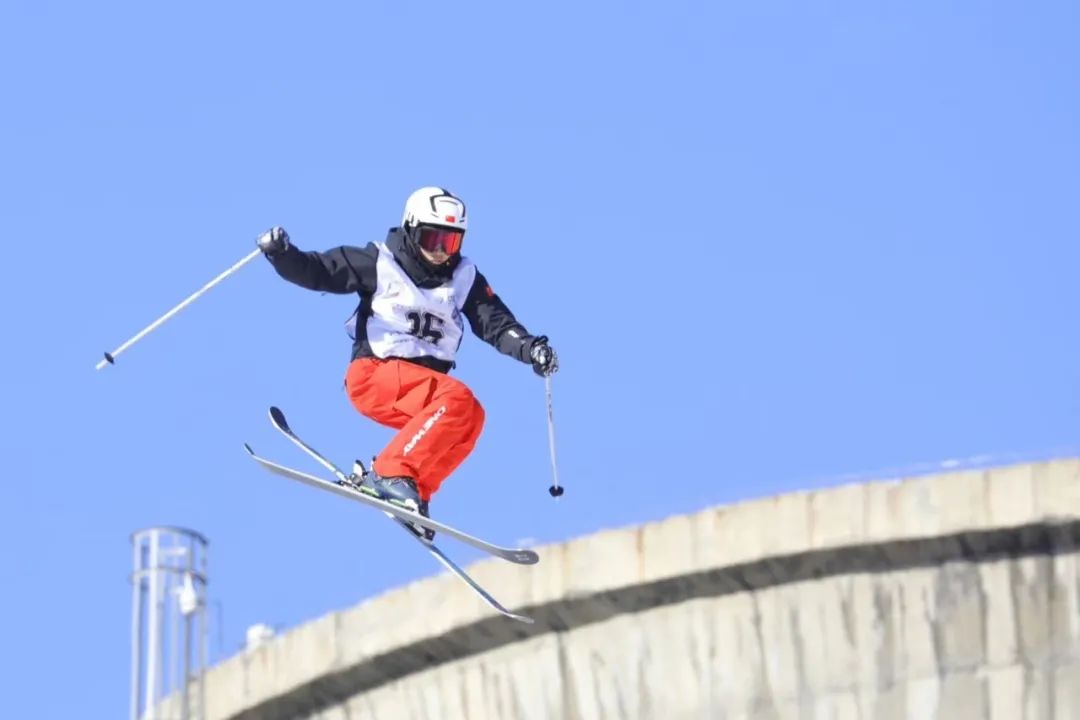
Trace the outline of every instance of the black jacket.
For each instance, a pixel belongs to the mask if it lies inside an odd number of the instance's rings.
[[[364,247],[343,246],[323,252],[304,252],[293,246],[270,258],[270,262],[281,277],[304,288],[337,294],[358,294],[360,298],[352,359],[374,356],[366,336],[366,322],[371,313],[371,300],[377,286],[376,275],[377,247],[373,242]],[[503,353],[527,363],[534,339],[516,319],[511,311],[493,291],[484,276],[477,270],[474,282],[462,309],[474,334]],[[433,267],[416,256],[400,228],[391,228],[387,238],[387,245],[398,263],[417,286],[426,289],[437,287],[449,281],[460,259],[456,257],[444,266]],[[429,357],[405,358],[445,374],[453,367],[452,363]]]

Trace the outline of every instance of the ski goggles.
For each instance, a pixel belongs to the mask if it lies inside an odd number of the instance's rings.
[[[444,227],[426,226],[418,226],[419,237],[418,244],[424,250],[430,252],[442,251],[449,255],[459,252],[462,246],[464,231]]]

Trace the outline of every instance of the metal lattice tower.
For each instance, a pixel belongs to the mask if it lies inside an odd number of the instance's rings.
[[[205,695],[203,677],[207,662],[206,575],[208,542],[202,535],[191,530],[174,527],[152,527],[132,534],[134,566],[132,577],[132,648],[130,720],[166,720],[161,713],[161,704],[172,695],[171,708],[179,707],[179,714],[170,711],[168,720],[205,720]]]

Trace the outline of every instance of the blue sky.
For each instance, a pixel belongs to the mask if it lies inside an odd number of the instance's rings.
[[[291,626],[440,569],[379,515],[262,472],[243,455],[243,441],[272,458],[315,471],[265,420],[268,405],[281,405],[299,432],[341,463],[374,453],[390,435],[354,413],[340,389],[350,345],[342,329],[353,302],[288,286],[258,259],[99,373],[97,359],[249,251],[259,230],[281,223],[304,250],[380,240],[415,187],[440,183],[466,198],[472,222],[465,249],[529,329],[550,335],[564,367],[554,386],[563,500],[550,500],[542,381],[473,337],[465,342],[457,376],[471,385],[487,409],[488,425],[475,453],[435,499],[437,516],[495,541],[552,541],[891,468],[924,468],[953,457],[1025,458],[1078,451],[1080,341],[1077,337],[1080,169],[1080,12],[1075,3],[827,2],[364,3],[30,3],[0,5],[0,199],[6,278],[0,289],[7,350],[0,357],[5,403],[0,528],[6,651],[0,665],[10,717],[120,718],[127,710],[130,531],[157,523],[191,526],[210,537],[211,596],[224,607],[224,654],[237,650],[250,623]],[[465,547],[446,545],[463,562],[479,557]]]

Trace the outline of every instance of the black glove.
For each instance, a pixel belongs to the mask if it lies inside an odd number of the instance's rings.
[[[534,372],[543,377],[547,377],[557,372],[559,366],[556,352],[548,343],[548,339],[545,335],[535,338],[530,349],[529,356]]]
[[[285,251],[290,245],[290,241],[288,233],[281,226],[276,226],[259,235],[256,241],[258,248],[268,257],[272,257]]]

